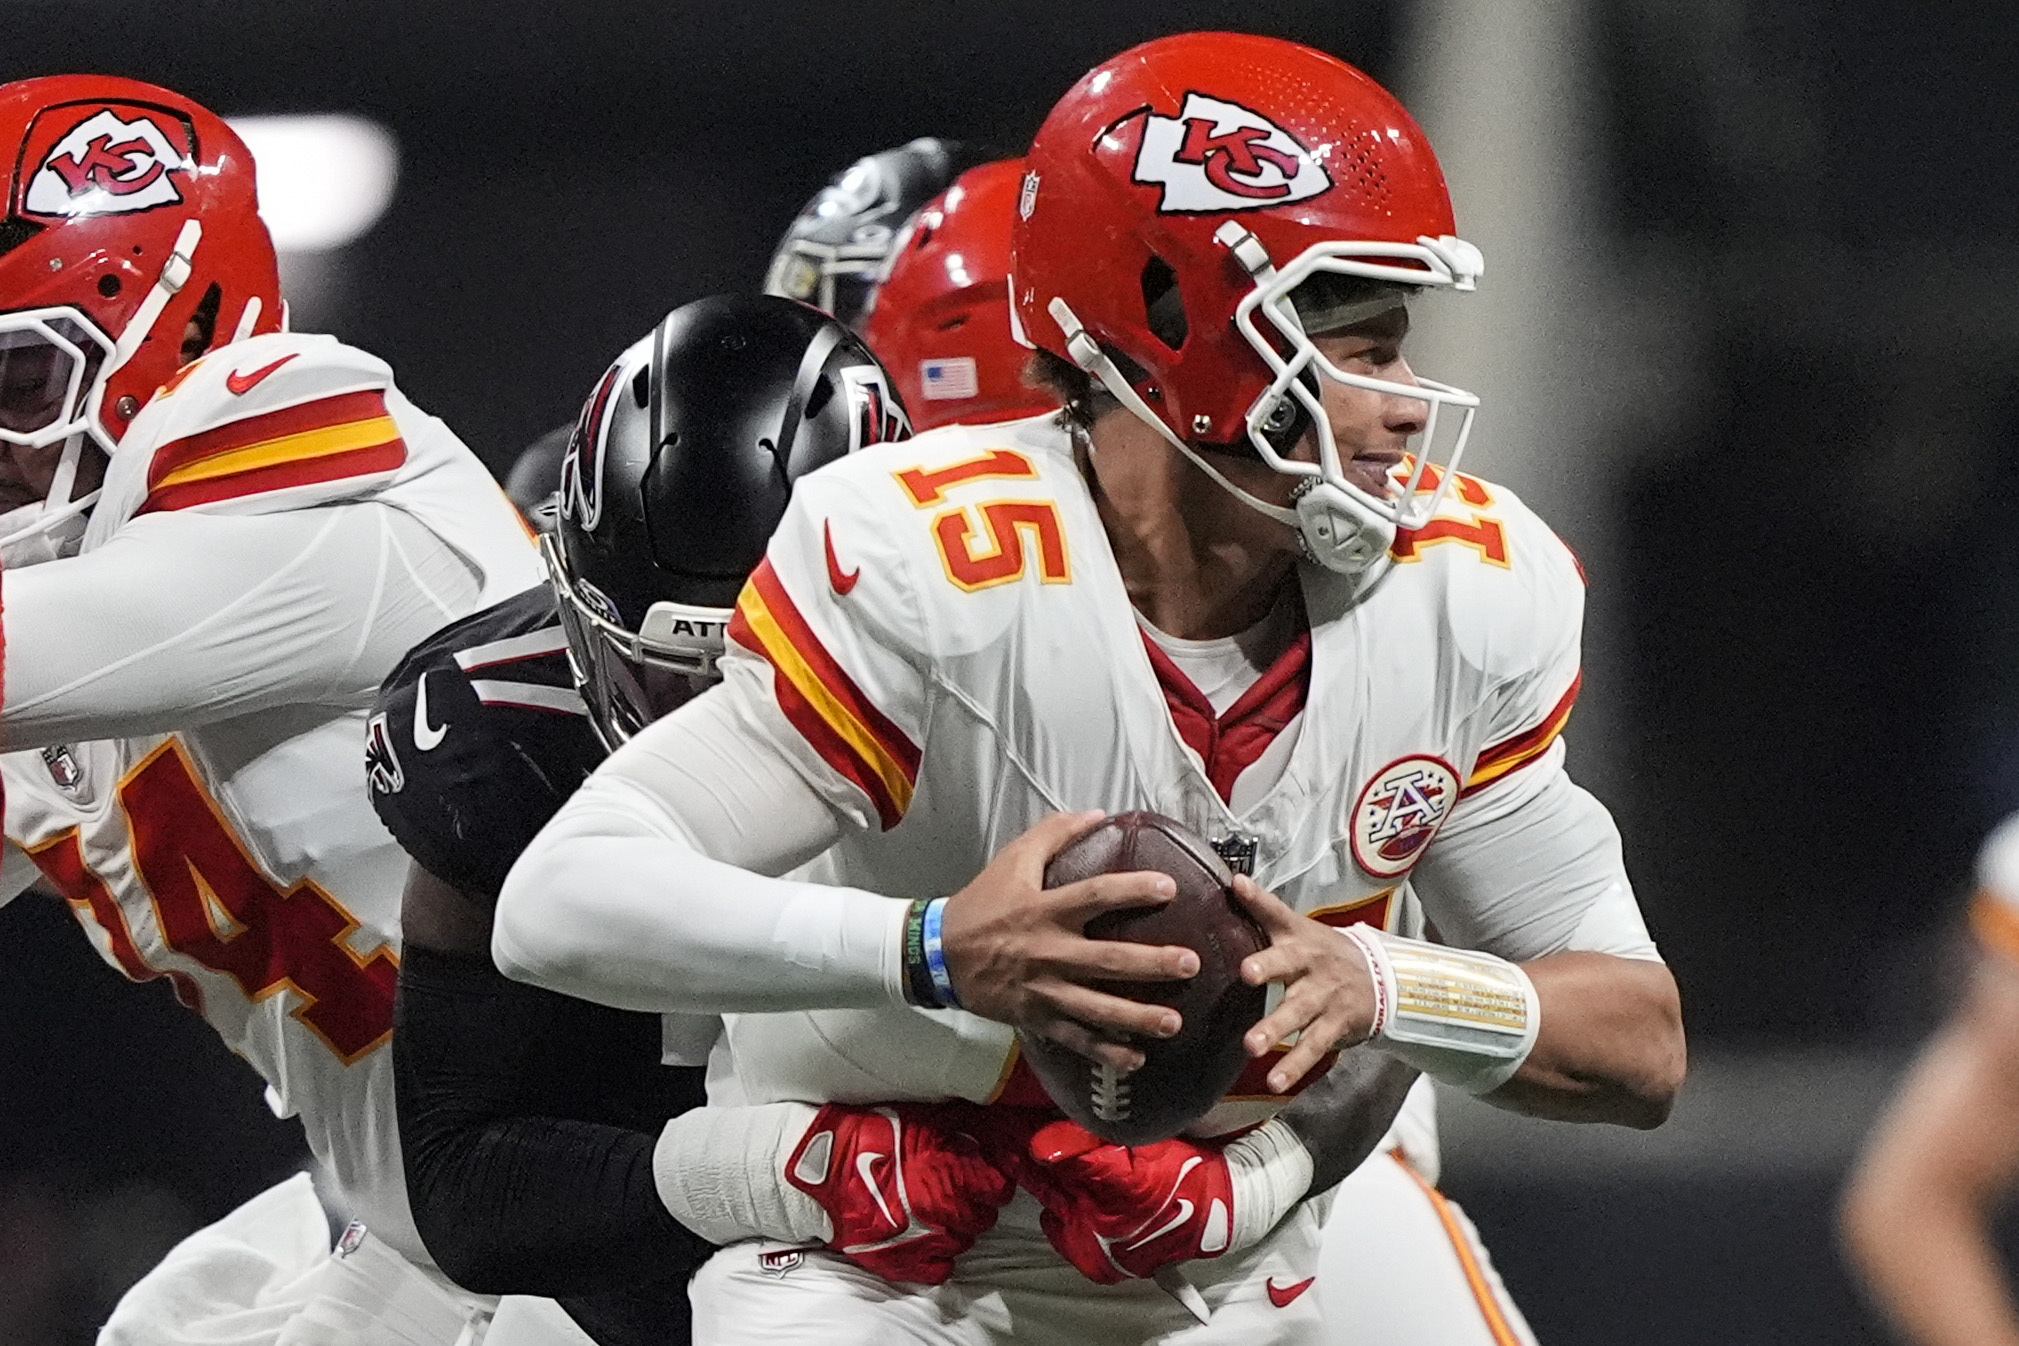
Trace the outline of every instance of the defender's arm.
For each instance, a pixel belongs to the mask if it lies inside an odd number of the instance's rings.
[[[663,1118],[703,1102],[702,1071],[663,1068],[659,1020],[556,996],[503,978],[488,961],[488,903],[413,866],[402,905],[406,935],[393,1049],[399,1126],[409,1194],[418,1229],[432,1256],[452,1280],[478,1293],[599,1294],[655,1283],[676,1271],[679,1283],[714,1250],[670,1215],[658,1198],[651,1160]]]

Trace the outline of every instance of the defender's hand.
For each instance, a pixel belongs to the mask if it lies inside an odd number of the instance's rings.
[[[1365,954],[1338,930],[1299,914],[1246,876],[1235,876],[1235,895],[1270,937],[1271,946],[1243,960],[1242,979],[1252,985],[1282,982],[1286,991],[1275,1009],[1247,1033],[1244,1044],[1251,1057],[1261,1057],[1295,1032],[1300,1038],[1267,1076],[1270,1091],[1285,1094],[1332,1050],[1366,1042],[1375,1022],[1376,992]]]
[[[1168,1037],[1180,1030],[1180,1019],[1175,1010],[1131,1001],[1090,988],[1085,982],[1101,980],[1155,981],[1187,979],[1198,971],[1197,955],[1187,948],[1087,939],[1083,932],[1087,920],[1105,911],[1166,903],[1176,894],[1171,878],[1155,871],[1105,874],[1047,891],[1043,886],[1044,868],[1057,852],[1105,815],[1097,813],[1051,815],[1002,848],[981,874],[944,904],[942,937],[948,971],[961,1004],[976,1014],[1047,1037],[1092,1060],[1126,1071],[1140,1067],[1143,1055],[1124,1041],[1128,1036]]]
[[[936,1285],[950,1277],[955,1259],[995,1223],[999,1210],[1015,1193],[1015,1181],[986,1157],[976,1135],[984,1130],[981,1109],[968,1103],[823,1106],[786,1163],[786,1180],[825,1210],[833,1229],[827,1247],[889,1281]]]
[[[1042,1229],[1057,1252],[1092,1281],[1110,1285],[1132,1277],[1149,1277],[1168,1264],[1222,1255],[1232,1246],[1235,1196],[1233,1176],[1221,1145],[1179,1138],[1137,1148],[1109,1144],[1069,1120],[1043,1127],[1032,1139],[1021,1180],[1043,1206]]]

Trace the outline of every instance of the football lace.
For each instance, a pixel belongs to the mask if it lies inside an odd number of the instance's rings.
[[[1095,1116],[1104,1121],[1119,1121],[1128,1118],[1130,1110],[1130,1088],[1127,1078],[1107,1064],[1092,1063],[1091,1105]]]

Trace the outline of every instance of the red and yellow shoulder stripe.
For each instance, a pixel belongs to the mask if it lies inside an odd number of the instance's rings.
[[[1479,756],[1460,795],[1470,794],[1491,784],[1543,755],[1561,734],[1574,706],[1582,681],[1581,669],[1564,694],[1543,720],[1530,730],[1484,749]]]
[[[254,494],[397,470],[406,462],[407,447],[379,389],[337,395],[232,422],[162,445],[149,465],[147,497],[137,514],[174,510]]]
[[[767,660],[775,668],[775,695],[781,710],[823,761],[869,796],[884,831],[898,824],[910,804],[920,760],[920,750],[900,728],[883,715],[821,643],[783,587],[767,559],[758,567],[741,593],[728,629],[729,638]]]

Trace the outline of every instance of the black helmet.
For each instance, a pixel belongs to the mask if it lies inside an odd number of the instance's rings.
[[[521,451],[508,472],[504,484],[506,495],[530,525],[541,534],[553,532],[558,511],[558,489],[562,462],[573,433],[573,424],[564,424],[545,434]]]
[[[559,525],[545,546],[577,677],[598,730],[613,747],[715,677],[734,598],[761,558],[798,478],[865,445],[909,436],[909,423],[887,377],[866,346],[837,322],[803,304],[771,296],[726,295],[679,307],[613,364],[584,406],[561,467]]]
[[[912,214],[947,187],[959,173],[979,161],[958,141],[924,137],[860,159],[835,177],[803,207],[774,254],[763,286],[765,293],[810,302],[851,327],[856,327],[899,231]]]

